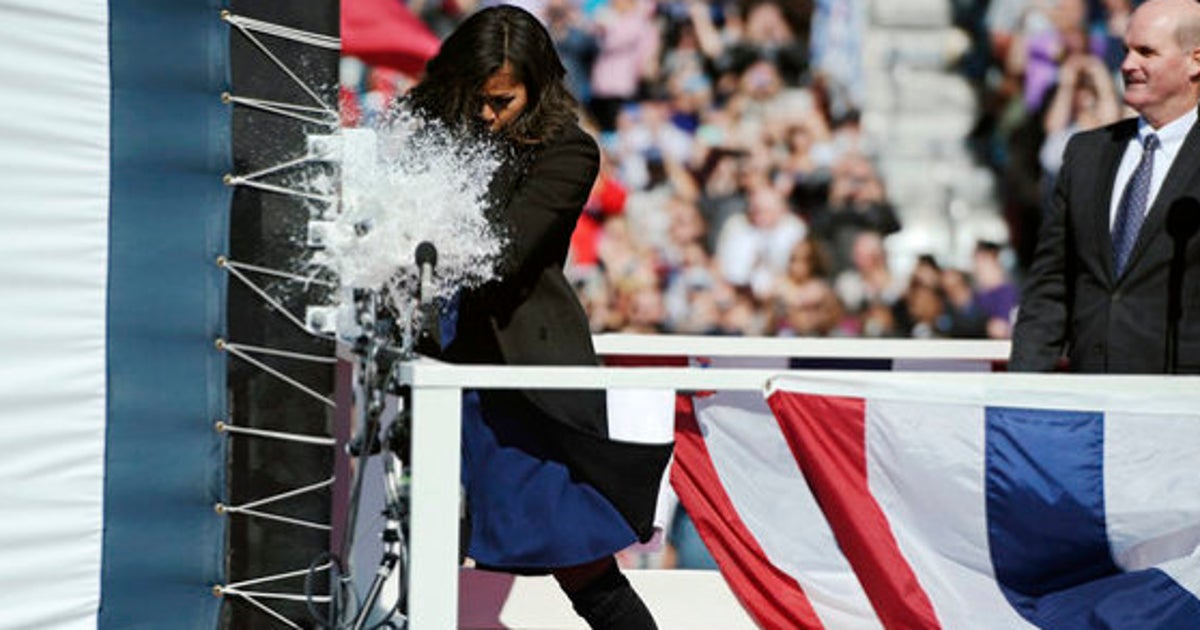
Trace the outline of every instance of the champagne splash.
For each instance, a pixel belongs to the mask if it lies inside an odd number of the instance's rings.
[[[503,240],[486,218],[487,196],[490,182],[501,161],[501,148],[487,140],[458,138],[442,125],[400,111],[377,129],[341,129],[340,210],[320,221],[322,249],[313,256],[312,263],[333,273],[338,278],[338,337],[351,338],[359,333],[353,297],[355,288],[374,292],[403,330],[416,320],[419,280],[414,251],[425,240],[437,247],[438,259],[432,285],[434,295],[421,297],[447,303],[461,289],[477,286],[495,277]],[[315,187],[332,183],[311,182]]]

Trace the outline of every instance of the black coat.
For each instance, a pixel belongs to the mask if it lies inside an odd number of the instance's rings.
[[[1065,350],[1071,371],[1093,373],[1162,373],[1165,368],[1169,279],[1175,244],[1167,229],[1168,212],[1200,212],[1200,124],[1191,128],[1144,222],[1124,274],[1115,278],[1109,218],[1115,175],[1128,142],[1136,135],[1136,119],[1129,119],[1092,131],[1076,134],[1069,142],[1051,203],[1047,210],[1015,325],[1009,370],[1044,371],[1053,370]],[[1200,239],[1193,233],[1186,243],[1180,298],[1182,313],[1178,329],[1178,371],[1200,373]]]
[[[499,172],[493,189],[495,220],[508,242],[500,266],[500,278],[462,296],[455,337],[442,356],[451,362],[519,365],[598,365],[586,314],[563,271],[571,236],[598,172],[600,155],[593,139],[574,125],[537,147],[529,149]],[[653,533],[653,514],[660,480],[672,447],[608,441],[606,399],[604,390],[521,390],[522,401],[514,401],[502,392],[482,392],[484,404],[533,404],[550,422],[531,419],[530,431],[540,431],[557,444],[566,464],[614,503],[643,541]]]

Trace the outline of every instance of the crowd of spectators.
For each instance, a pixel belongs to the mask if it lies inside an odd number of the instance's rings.
[[[906,228],[878,167],[879,150],[860,125],[864,89],[860,55],[871,3],[854,0],[526,0],[517,2],[543,19],[559,48],[570,82],[602,150],[602,170],[573,240],[568,269],[596,332],[809,336],[930,337],[1007,337],[1018,298],[1016,284],[1031,254],[1040,213],[1069,134],[1120,118],[1119,77],[1122,32],[1132,6],[1128,0],[949,0],[958,27],[972,37],[973,48],[954,65],[979,90],[979,122],[968,141],[977,159],[995,169],[1011,239],[1006,243],[979,241],[970,261],[939,261],[929,254],[900,270],[887,251],[888,236]],[[360,116],[369,117],[412,80],[377,69],[358,83]],[[475,7],[474,0],[409,0],[409,7],[441,36]]]

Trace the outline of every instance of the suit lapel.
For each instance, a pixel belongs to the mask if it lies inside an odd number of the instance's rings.
[[[1093,221],[1092,229],[1096,243],[1102,244],[1099,257],[1101,265],[1110,281],[1114,281],[1114,266],[1112,238],[1110,228],[1110,211],[1113,195],[1122,195],[1123,191],[1114,188],[1116,174],[1129,142],[1136,135],[1137,125],[1136,118],[1131,118],[1113,127],[1109,142],[1102,147],[1102,153],[1098,163],[1099,167],[1095,175],[1100,178],[1099,195],[1094,206],[1097,210],[1084,213]]]
[[[1185,139],[1143,223],[1126,267],[1126,272],[1133,267],[1148,247],[1155,235],[1163,231],[1165,219],[1171,204],[1183,194],[1200,168],[1200,124],[1194,124]]]

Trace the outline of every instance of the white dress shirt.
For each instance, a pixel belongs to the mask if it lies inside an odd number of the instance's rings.
[[[1117,171],[1110,203],[1109,225],[1111,230],[1115,220],[1122,195],[1143,153],[1143,144],[1145,137],[1152,133],[1158,136],[1160,145],[1155,154],[1150,187],[1146,208],[1147,213],[1152,206],[1170,168],[1181,149],[1187,135],[1199,117],[1194,107],[1181,117],[1157,130],[1153,129],[1144,118],[1138,117],[1138,134],[1129,141]]]

